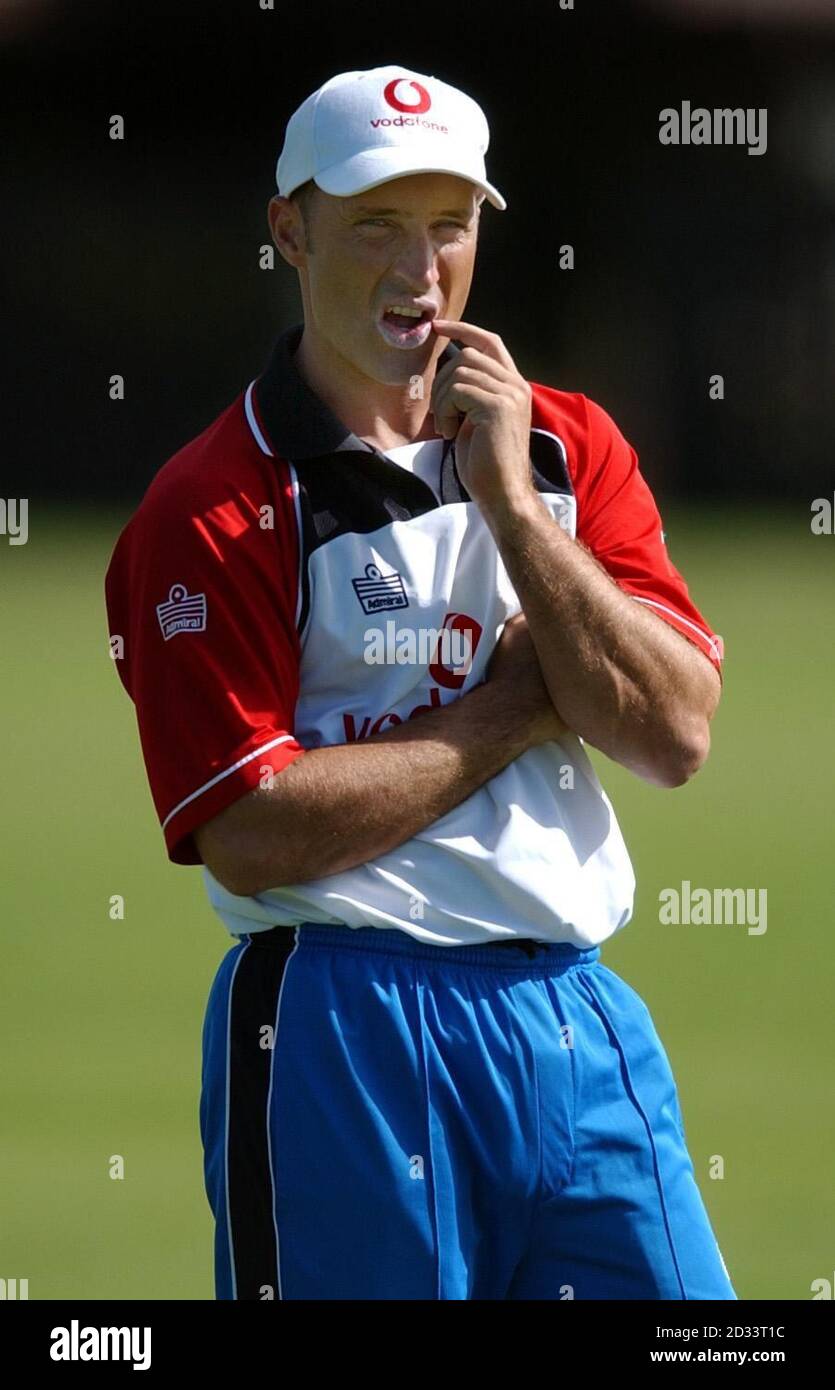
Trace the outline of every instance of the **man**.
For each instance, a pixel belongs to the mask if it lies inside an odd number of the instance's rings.
[[[149,778],[172,861],[203,864],[209,897],[236,941],[219,967],[206,1012],[201,1120],[207,1193],[215,1218],[218,1299],[735,1299],[694,1178],[670,1066],[643,1002],[599,960],[601,943],[630,920],[635,880],[613,811],[583,748],[585,740],[660,788],[682,785],[706,760],[722,652],[665,552],[659,514],[630,447],[605,412],[585,397],[526,382],[500,337],[463,319],[474,268],[482,200],[506,207],[485,174],[488,124],[473,99],[433,77],[387,67],[331,78],[289,120],[269,217],[275,246],[299,275],[305,322],[281,334],[268,369],[208,429],[164,466],[117,544],[106,583],[111,632],[126,640],[120,674],[135,703]]]

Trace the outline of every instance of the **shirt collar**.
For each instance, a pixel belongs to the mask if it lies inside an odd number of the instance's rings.
[[[285,330],[277,339],[267,368],[255,383],[254,393],[260,417],[275,455],[290,461],[322,457],[343,451],[371,453],[384,458],[383,452],[358,437],[344,425],[301,376],[293,357],[301,339],[305,324],[297,324]],[[438,359],[437,367],[442,366],[461,350],[451,340]]]

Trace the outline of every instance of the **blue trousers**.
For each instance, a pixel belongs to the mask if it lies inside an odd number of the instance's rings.
[[[399,930],[306,925],[247,936],[222,959],[210,993],[204,1025],[200,1118],[207,1195],[215,1220],[215,1296],[221,1300],[736,1299],[695,1180],[670,1064],[645,1005],[631,987],[599,961],[600,951],[563,945],[441,947],[421,943]]]

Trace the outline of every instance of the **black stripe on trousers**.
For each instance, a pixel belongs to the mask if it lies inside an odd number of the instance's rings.
[[[274,1219],[273,1188],[268,1145],[268,1100],[274,1048],[264,1044],[271,1037],[262,1030],[275,1027],[278,999],[287,963],[297,943],[292,927],[277,933],[253,933],[239,963],[232,988],[229,1048],[228,1215],[237,1300],[260,1300],[279,1297],[278,1257]],[[261,935],[271,938],[259,944]]]

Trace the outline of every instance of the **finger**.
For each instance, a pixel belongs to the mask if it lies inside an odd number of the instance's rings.
[[[471,348],[466,348],[436,374],[430,393],[430,409],[435,419],[438,431],[444,438],[454,437],[460,425],[459,413],[448,408],[448,393],[451,382],[457,379],[475,380],[487,389],[498,389],[510,387],[518,381],[518,375],[479,351]],[[443,429],[441,422],[447,420],[447,429]],[[474,371],[480,375],[473,377]]]
[[[478,365],[458,364],[453,372],[434,383],[430,397],[430,405],[433,409],[438,405],[442,405],[455,383],[459,381],[479,385],[498,394],[504,394],[508,388],[508,383],[494,374]]]
[[[510,383],[517,379],[515,371],[511,372],[502,364],[473,348],[465,348],[435,373],[430,394],[430,403],[434,400],[438,393],[443,390],[451,378],[464,367],[475,368],[495,377],[496,381]]]
[[[445,438],[454,437],[460,427],[462,412],[466,413],[467,405],[461,389],[469,386],[481,388],[486,398],[494,401],[501,393],[501,384],[488,374],[472,368],[460,367],[458,371],[443,383],[437,393],[433,393],[431,407],[437,431]]]
[[[451,374],[440,381],[436,378],[432,390],[430,400],[430,410],[433,416],[436,430],[443,438],[454,438],[457,433],[461,423],[461,415],[458,409],[451,400],[450,393],[452,378]]]
[[[463,321],[456,321],[436,318],[432,320],[432,327],[439,335],[460,340],[467,346],[473,347],[483,352],[497,362],[515,370],[515,365],[511,356],[499,335],[477,326]]]
[[[445,438],[456,436],[461,423],[458,415],[469,416],[473,424],[480,423],[482,417],[486,418],[490,409],[495,407],[497,396],[495,392],[472,384],[454,383],[442,408],[441,425],[436,415],[436,426]],[[442,423],[446,428],[441,428]]]

